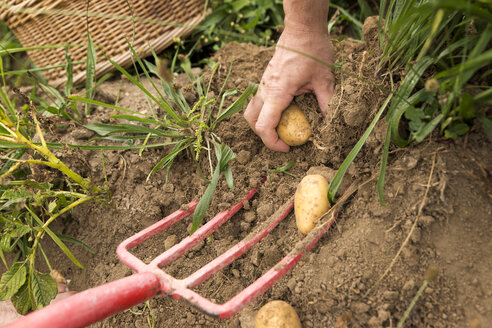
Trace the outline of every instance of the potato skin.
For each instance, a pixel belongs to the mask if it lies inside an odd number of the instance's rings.
[[[303,234],[307,234],[314,228],[315,224],[323,214],[329,210],[330,204],[327,197],[327,193],[329,185],[327,180],[321,175],[315,174],[317,175],[306,175],[301,181],[298,186],[295,194],[294,207],[297,227]]]
[[[307,142],[311,136],[313,132],[311,127],[304,113],[300,110],[298,106],[293,104],[286,109],[282,112],[281,118],[277,127],[277,132],[280,139],[290,146],[298,146],[303,144]]]
[[[268,303],[261,308],[258,312],[256,317],[255,324],[254,328],[302,328],[300,320],[296,312],[292,306],[285,302],[280,300],[275,300]]]

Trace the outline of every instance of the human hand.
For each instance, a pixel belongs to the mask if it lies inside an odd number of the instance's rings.
[[[23,315],[19,314],[13,304],[9,299],[5,301],[0,301],[0,327],[3,327],[23,317]],[[77,293],[69,290],[66,284],[62,283],[57,283],[58,293],[55,299],[52,300],[50,304],[55,303],[71,296]]]
[[[280,38],[274,54],[267,67],[262,77],[258,91],[246,108],[244,116],[250,126],[261,139],[267,147],[273,150],[285,152],[289,151],[289,146],[280,140],[275,129],[279,122],[282,113],[292,101],[293,97],[305,93],[314,92],[316,96],[323,116],[326,116],[329,101],[333,94],[334,86],[334,78],[330,68],[302,54],[288,50],[293,49],[312,56],[324,62],[332,64],[333,52],[328,34],[324,32],[314,32],[303,30],[295,30],[286,28]]]

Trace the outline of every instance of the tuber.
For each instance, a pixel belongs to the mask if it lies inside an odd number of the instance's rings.
[[[313,132],[310,124],[305,115],[299,107],[295,104],[291,104],[288,108],[283,111],[277,128],[277,132],[280,139],[290,146],[298,146],[303,144],[307,142],[310,138]]]
[[[275,300],[269,302],[260,309],[257,314],[254,328],[302,328],[300,320],[296,312],[292,306],[285,302],[280,300]]]
[[[329,210],[330,204],[327,195],[329,184],[324,176],[316,174],[314,175],[306,175],[301,181],[298,186],[295,195],[294,206],[297,228],[304,234],[308,234],[314,227],[319,218]]]

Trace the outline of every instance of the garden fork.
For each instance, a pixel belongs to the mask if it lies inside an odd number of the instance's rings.
[[[295,246],[293,250],[282,259],[272,268],[254,282],[224,304],[216,304],[192,290],[250,249],[276,227],[290,212],[293,206],[293,196],[270,217],[244,239],[216,258],[189,276],[183,279],[176,279],[161,269],[180,257],[210,235],[242,208],[245,201],[250,200],[257,191],[256,186],[237,204],[217,215],[194,233],[146,264],[128,251],[169,227],[189,216],[194,212],[197,202],[188,203],[187,209],[180,209],[122,242],[117,248],[118,257],[126,265],[136,272],[132,275],[76,294],[32,313],[12,323],[8,327],[38,327],[42,328],[71,327],[83,327],[138,304],[160,294],[170,296],[176,299],[182,298],[206,314],[220,318],[230,318],[268,289],[297,263],[306,251],[309,251],[335,221],[338,214],[336,205],[328,213],[331,217],[320,224]],[[336,204],[340,204],[347,199],[348,190]]]

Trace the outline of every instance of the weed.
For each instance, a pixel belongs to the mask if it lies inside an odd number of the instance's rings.
[[[210,48],[215,51],[222,47],[225,43],[234,41],[237,42],[251,41],[259,45],[269,45],[273,44],[273,40],[278,36],[277,26],[283,26],[283,15],[282,0],[271,1],[255,0],[251,1],[223,0],[211,0],[209,5],[213,10],[211,14],[206,17],[197,30],[187,42],[196,46],[191,50],[198,48]]]
[[[88,179],[84,178],[69,168],[52,153],[45,140],[39,123],[34,105],[30,102],[19,111],[8,95],[6,82],[3,77],[3,87],[0,87],[0,143],[6,154],[2,156],[5,161],[0,173],[2,181],[9,179],[6,183],[0,185],[0,227],[1,231],[0,248],[0,257],[7,270],[0,279],[0,300],[11,299],[18,312],[23,314],[47,305],[57,295],[57,286],[55,280],[48,274],[44,274],[36,270],[35,261],[39,249],[48,267],[52,269],[48,259],[42,248],[41,240],[47,235],[53,240],[75,265],[83,268],[82,264],[73,255],[64,242],[73,242],[88,248],[86,245],[70,237],[55,233],[49,227],[57,218],[81,204],[91,200],[101,199],[103,191]],[[34,175],[36,166],[52,168],[64,174],[70,184],[71,191],[58,190],[63,181],[58,181],[49,174],[45,177],[48,181],[43,182],[28,179],[26,164],[31,166],[31,171]],[[15,252],[14,262],[9,266],[3,252]],[[27,148],[43,159],[36,159],[28,153]],[[0,71],[3,75],[3,62],[0,56]],[[33,141],[34,134],[40,139],[39,144]]]
[[[139,315],[141,316],[146,315],[146,317],[147,323],[149,328],[154,328],[155,326],[155,316],[153,311],[151,307],[150,306],[150,302],[151,301],[147,300],[143,309],[139,312],[134,311],[130,309],[128,311],[135,315]]]
[[[412,300],[408,307],[399,321],[397,325],[397,328],[402,328],[405,322],[416,303],[428,285],[430,283],[436,280],[438,273],[438,268],[434,266],[430,266],[427,270],[424,277],[424,280],[421,286]]]
[[[267,167],[267,169],[268,181],[271,182],[270,178],[270,174],[273,173],[282,173],[290,176],[294,178],[297,178],[297,176],[287,171],[291,168],[296,164],[295,160],[291,160],[293,161],[290,161],[286,164],[280,167],[275,168],[271,169]]]
[[[224,171],[227,183],[232,189],[232,174],[227,163],[236,156],[221,140],[214,130],[218,123],[240,111],[250,95],[256,92],[257,86],[251,83],[230,106],[225,107],[225,103],[228,98],[239,93],[237,89],[224,90],[226,85],[231,68],[218,94],[214,95],[210,90],[211,82],[218,67],[216,63],[212,63],[210,82],[205,82],[203,78],[194,76],[191,70],[191,64],[188,59],[183,58],[181,66],[189,78],[199,98],[196,103],[192,105],[187,102],[180,87],[171,81],[178,52],[171,64],[171,68],[166,68],[162,60],[154,56],[157,66],[147,61],[141,60],[130,44],[135,60],[135,66],[142,71],[144,75],[152,85],[154,93],[144,87],[139,76],[135,77],[116,63],[112,62],[115,67],[145,94],[149,102],[157,104],[162,114],[157,113],[150,105],[151,114],[147,115],[109,104],[102,103],[91,99],[73,96],[68,98],[85,103],[102,106],[124,113],[111,116],[111,118],[126,121],[125,123],[113,123],[109,124],[97,123],[85,125],[85,127],[96,132],[105,139],[132,144],[140,142],[140,150],[147,148],[150,140],[163,138],[167,140],[162,145],[172,146],[171,150],[155,165],[148,175],[147,179],[158,170],[166,169],[166,180],[173,162],[179,154],[187,151],[191,152],[200,172],[204,176],[200,169],[199,163],[202,153],[206,151],[212,179],[194,214],[192,232],[196,229],[202,220],[218,182],[219,174]],[[213,168],[211,154],[213,147],[218,161],[215,170]],[[151,78],[150,73],[160,77],[160,86]]]

